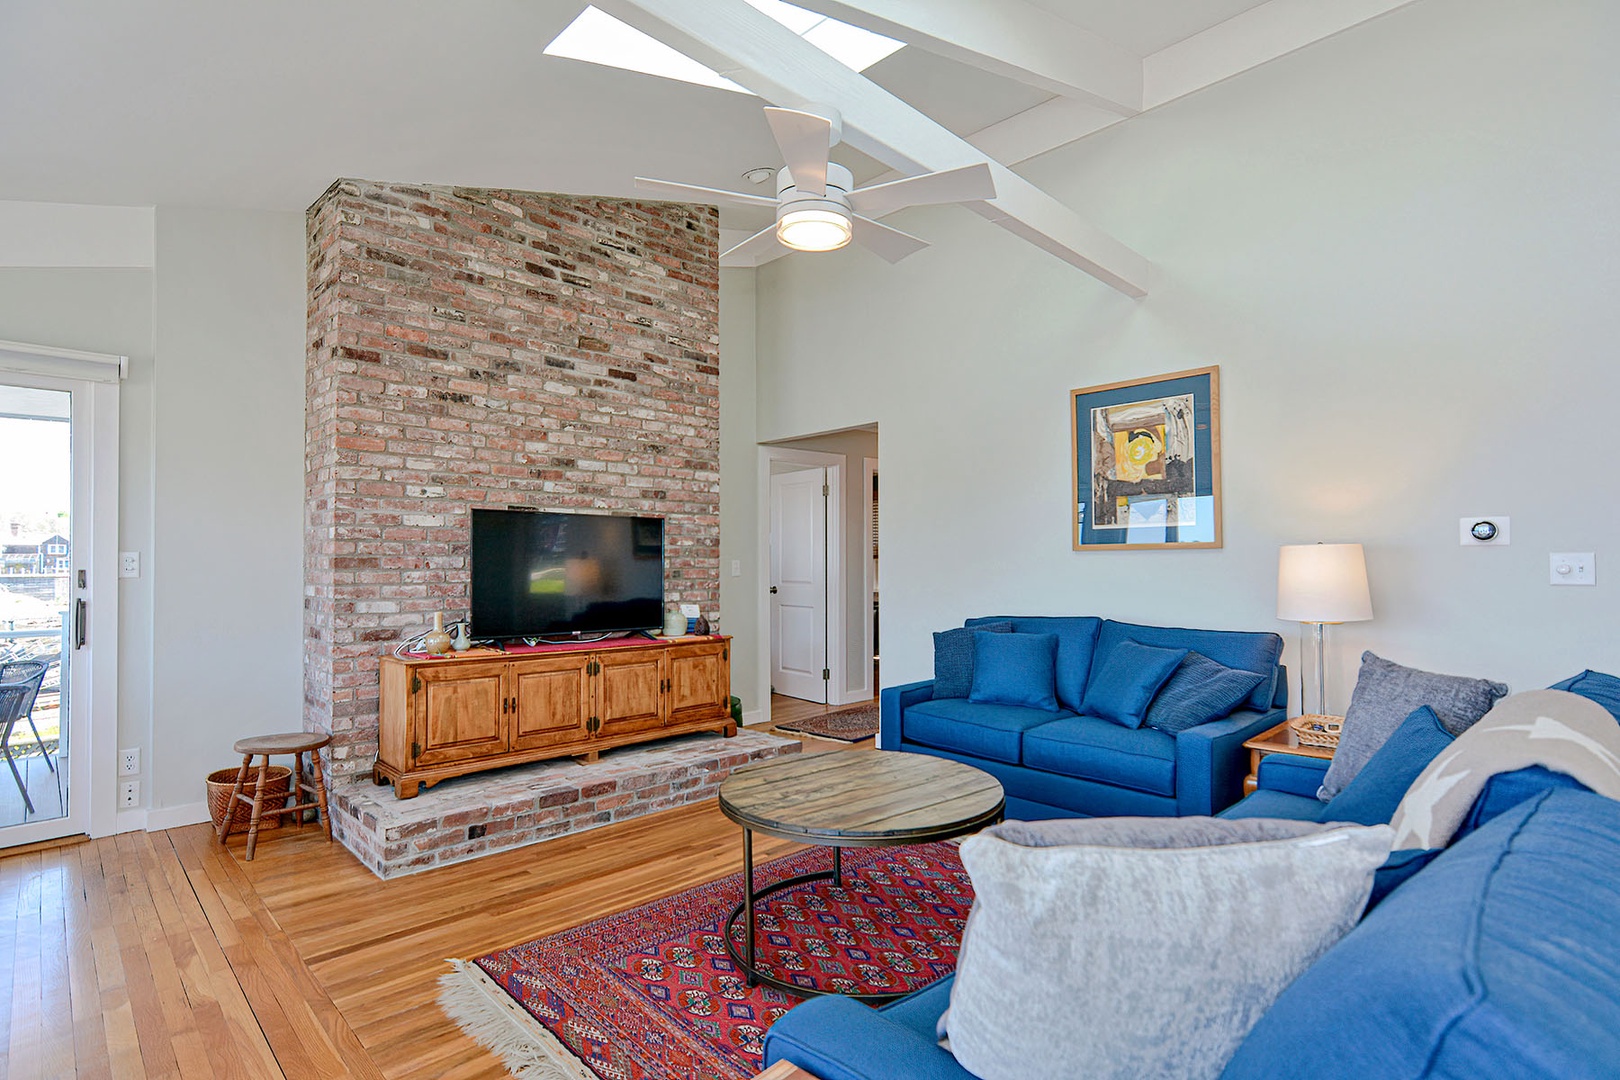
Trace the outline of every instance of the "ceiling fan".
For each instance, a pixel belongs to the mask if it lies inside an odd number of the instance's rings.
[[[841,138],[841,120],[835,109],[825,108],[819,113],[766,106],[767,119],[786,165],[777,172],[775,198],[636,176],[637,187],[703,202],[720,200],[775,209],[776,222],[721,254],[723,264],[749,265],[787,249],[803,251],[828,251],[844,247],[852,239],[893,264],[929,245],[924,240],[875,221],[871,217],[914,205],[977,201],[995,198],[995,187],[988,165],[983,162],[860,188],[855,187],[850,169],[829,160],[829,151]]]

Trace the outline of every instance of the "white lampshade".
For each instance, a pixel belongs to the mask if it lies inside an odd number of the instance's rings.
[[[1310,544],[1281,546],[1278,566],[1277,617],[1281,620],[1311,623],[1338,623],[1370,620],[1373,616],[1362,544]]]

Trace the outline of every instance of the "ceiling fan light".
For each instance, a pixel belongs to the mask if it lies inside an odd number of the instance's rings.
[[[852,226],[848,217],[833,210],[821,208],[792,209],[782,214],[776,225],[777,238],[783,245],[796,250],[817,252],[834,250],[849,244],[852,234]]]

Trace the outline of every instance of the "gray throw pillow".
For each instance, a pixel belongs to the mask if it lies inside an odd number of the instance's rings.
[[[964,934],[944,1030],[957,1062],[982,1080],[1106,1080],[1147,1077],[1216,1078],[1249,1031],[1285,987],[1356,924],[1370,892],[1375,871],[1389,854],[1390,827],[1253,819],[1111,818],[1005,823],[964,841],[960,853],[977,894]]]
[[[1364,651],[1356,685],[1343,722],[1340,739],[1331,764],[1318,792],[1318,799],[1329,801],[1347,786],[1413,710],[1425,705],[1432,709],[1450,735],[1459,735],[1486,714],[1509,690],[1505,684],[1477,678],[1429,673],[1398,664]]]
[[[1013,627],[1010,621],[986,623],[969,628],[965,627],[934,633],[934,676],[933,699],[967,698],[972,685],[974,669],[974,632],[1012,633]]]

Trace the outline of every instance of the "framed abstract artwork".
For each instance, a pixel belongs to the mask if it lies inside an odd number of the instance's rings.
[[[1212,366],[1153,377],[1073,390],[1071,400],[1074,466],[1073,545],[1075,550],[1127,550],[1184,548],[1218,548],[1222,546],[1218,367]]]

